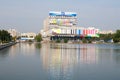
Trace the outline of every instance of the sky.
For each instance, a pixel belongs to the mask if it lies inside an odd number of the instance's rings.
[[[43,21],[48,17],[49,13],[49,11],[57,11],[72,12],[76,12],[78,15],[78,22],[77,26],[84,27],[88,27],[92,26],[101,30],[111,30],[116,31],[114,30],[120,29],[120,0],[0,0],[0,29],[6,29],[13,28],[20,32],[32,32],[39,33],[40,31],[43,27]]]

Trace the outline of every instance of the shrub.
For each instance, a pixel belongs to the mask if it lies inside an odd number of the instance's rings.
[[[87,41],[85,38],[83,39],[82,40],[83,43],[87,43]]]
[[[68,41],[69,40],[65,38],[64,41],[64,43],[67,43]]]
[[[56,40],[56,43],[60,43],[61,42],[58,38],[58,40]]]

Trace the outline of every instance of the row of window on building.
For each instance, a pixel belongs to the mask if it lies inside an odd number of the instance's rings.
[[[61,34],[62,36],[62,34],[73,35],[78,35],[79,36],[80,35],[94,37],[100,37],[98,35],[99,29],[93,29],[95,28],[89,29],[71,29],[67,28],[66,30],[66,28],[62,28],[56,29],[54,28],[50,30],[50,33],[53,35]]]

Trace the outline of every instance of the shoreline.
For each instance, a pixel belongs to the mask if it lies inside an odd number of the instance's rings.
[[[0,45],[0,50],[4,49],[13,45],[17,43],[18,42],[10,42],[12,43],[8,43]]]

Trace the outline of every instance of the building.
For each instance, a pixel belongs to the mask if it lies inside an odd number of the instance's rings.
[[[83,37],[99,37],[98,33],[99,31],[99,29],[95,29],[94,27],[85,28],[81,27],[77,27],[77,13],[75,12],[63,12],[51,11],[49,12],[49,16],[44,22],[44,29],[42,31],[43,38],[44,36],[49,37],[52,39],[50,40],[59,39],[65,38],[74,39],[79,39]]]
[[[20,33],[15,29],[11,29],[7,30],[10,34],[12,37],[16,37],[20,36]]]
[[[20,40],[23,41],[30,40],[34,40],[36,35],[36,34],[32,32],[30,33],[21,33],[21,37]]]
[[[99,31],[99,34],[113,34],[115,33],[111,30],[107,30],[109,31]]]

